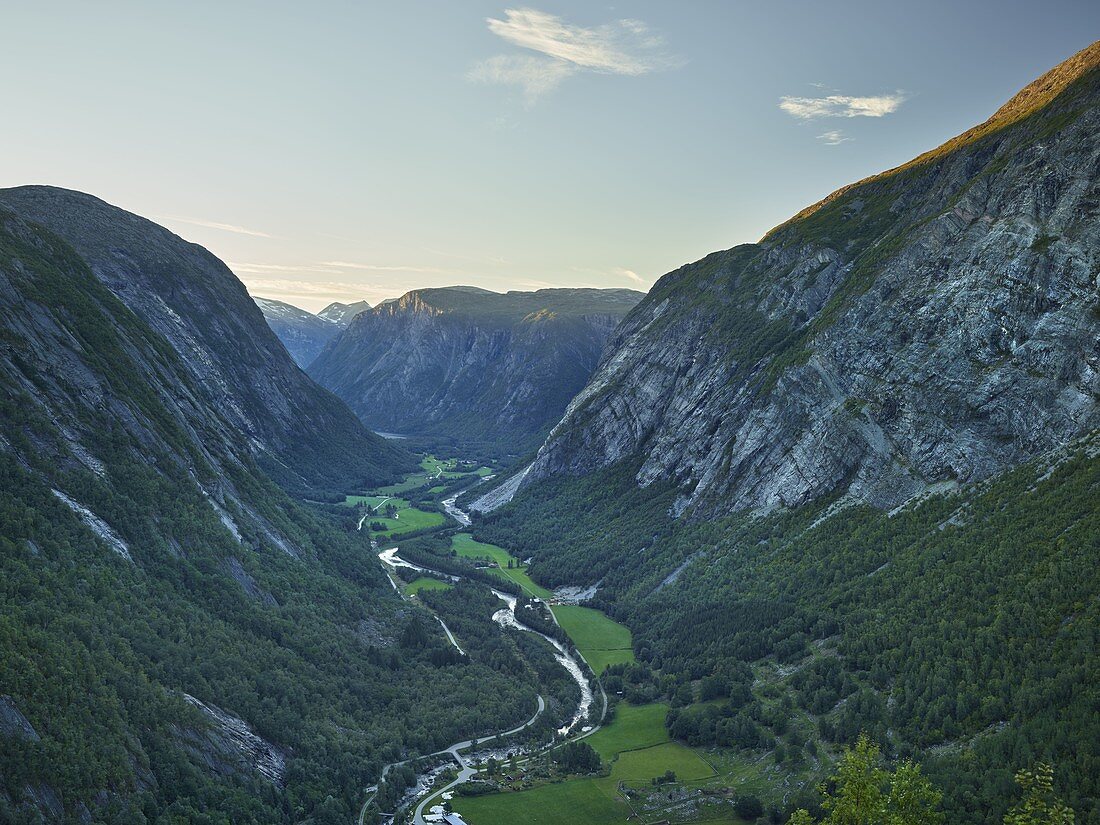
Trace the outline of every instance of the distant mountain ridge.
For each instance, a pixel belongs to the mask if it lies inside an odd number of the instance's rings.
[[[371,308],[371,304],[365,300],[349,303],[333,302],[317,313],[317,317],[330,321],[341,327],[346,327],[357,314]]]
[[[299,366],[305,368],[312,362],[330,340],[339,335],[344,326],[331,319],[314,314],[284,302],[262,297],[254,297],[255,302],[260,308],[267,323]]]
[[[377,431],[442,437],[475,444],[493,444],[514,453],[532,447],[557,418],[596,365],[608,334],[643,296],[631,290],[555,289],[501,294],[471,286],[419,289],[357,315],[342,335],[331,343],[309,367],[309,374],[346,401],[366,424]]]

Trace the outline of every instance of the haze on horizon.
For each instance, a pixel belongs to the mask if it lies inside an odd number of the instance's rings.
[[[874,3],[590,3],[533,1],[528,5],[493,2],[380,4],[271,7],[266,4],[10,3],[0,13],[9,41],[0,57],[7,78],[7,128],[0,133],[0,186],[42,183],[83,190],[163,224],[223,258],[253,293],[316,311],[334,300],[376,302],[421,287],[467,284],[495,290],[588,286],[646,289],[662,274],[717,249],[748,241],[841,185],[897,164],[973,125],[1036,76],[1094,40],[1100,30],[1100,4],[1078,1],[903,5]]]

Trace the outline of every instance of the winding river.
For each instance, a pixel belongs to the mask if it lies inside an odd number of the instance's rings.
[[[591,726],[583,725],[594,702],[594,695],[584,670],[574,654],[559,641],[529,627],[516,617],[517,597],[491,587],[493,593],[506,605],[494,612],[492,619],[503,627],[509,627],[536,634],[547,640],[555,648],[555,658],[577,683],[582,696],[570,721],[556,731],[561,739],[575,733],[584,736],[593,731]],[[460,751],[471,748],[479,740],[467,740],[455,744],[438,754],[449,754],[458,764],[460,769],[458,777],[443,789],[429,794],[422,799],[414,810],[413,825],[427,825],[422,813],[428,802],[454,786],[469,779],[475,772],[466,762]],[[400,556],[398,546],[378,552],[379,561],[388,568],[406,567],[415,571],[427,573],[452,581],[457,581],[459,577],[409,562]],[[442,502],[444,511],[462,526],[470,525],[470,516],[457,507],[455,497]],[[537,712],[527,723],[501,735],[516,733],[534,723],[545,707],[543,698],[539,695]],[[441,617],[435,617],[440,622],[450,642],[465,655]],[[360,824],[369,802],[369,798],[360,811]],[[393,765],[388,765],[383,772],[384,776]],[[396,583],[390,575],[391,583],[397,588]]]
[[[517,599],[514,595],[492,588],[492,592],[506,605],[494,612],[492,619],[503,627],[510,627],[541,636],[555,648],[555,657],[577,683],[581,693],[581,699],[570,722],[558,730],[559,736],[568,736],[586,718],[594,700],[594,696],[584,671],[577,659],[561,642],[526,625],[516,617]],[[429,573],[455,582],[459,577],[409,562],[399,555],[399,548],[393,547],[378,553],[379,560],[390,567],[404,567],[420,572]],[[457,642],[441,618],[436,616],[453,645],[462,652]]]

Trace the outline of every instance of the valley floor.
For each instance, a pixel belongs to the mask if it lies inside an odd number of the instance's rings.
[[[503,766],[490,777],[485,766],[463,767],[459,779],[495,780],[497,792],[468,797],[452,791],[443,796],[441,787],[420,798],[414,821],[440,821],[439,805],[443,800],[470,825],[494,825],[519,822],[553,825],[585,825],[599,823],[657,822],[742,823],[733,810],[733,799],[741,793],[758,793],[780,781],[770,757],[744,758],[713,748],[696,748],[671,740],[665,721],[670,706],[662,702],[635,705],[611,696],[612,706],[604,725],[573,736],[569,741],[583,739],[598,753],[605,767],[601,775],[561,776],[548,769],[551,750],[522,758],[508,773]],[[595,674],[602,674],[606,667],[635,662],[630,630],[598,610],[569,602],[531,579],[524,563],[505,548],[475,540],[469,532],[454,532],[449,539],[455,556],[484,563],[491,574],[518,586],[526,596],[547,602],[554,618]],[[447,466],[430,457],[423,461],[424,472],[372,495],[348,496],[347,505],[364,508],[380,542],[390,542],[416,527],[391,528],[391,523],[377,523],[373,513],[388,503],[407,513],[406,524],[438,523],[424,517],[435,514],[417,510],[392,494],[409,492],[446,472]],[[454,587],[429,572],[400,587],[406,596]]]

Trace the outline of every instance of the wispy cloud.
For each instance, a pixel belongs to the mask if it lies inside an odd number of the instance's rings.
[[[528,105],[555,88],[567,77],[583,72],[636,76],[681,65],[682,61],[671,56],[666,50],[663,38],[641,21],[626,19],[595,27],[585,27],[568,24],[560,17],[529,8],[506,9],[504,19],[487,18],[490,31],[508,43],[537,54],[498,55],[477,63],[468,74],[469,80],[520,87]]]
[[[599,277],[600,282],[592,285],[598,288],[609,288],[608,279],[617,278],[625,278],[645,290],[649,290],[650,284],[645,279],[634,271],[623,267],[617,267],[607,270],[575,266],[569,268],[574,272],[586,275],[594,275]]]
[[[265,232],[255,230],[232,224],[218,222],[194,218],[190,218],[177,216],[163,216],[162,220],[172,221],[244,235],[265,238],[272,238],[273,236]]]
[[[832,117],[841,117],[845,118],[862,117],[879,118],[895,112],[906,99],[902,92],[862,97],[839,95],[830,95],[823,97],[807,97],[785,96],[780,99],[779,108],[798,119],[805,120]]]
[[[834,146],[839,145],[845,142],[851,141],[852,139],[839,130],[830,130],[816,136],[817,138],[825,143],[825,145]]]
[[[314,281],[244,276],[242,280],[250,295],[278,300],[312,311],[316,311],[334,301],[349,303],[364,299],[376,304],[388,297],[401,294],[405,291],[404,287],[379,283],[330,280],[324,281]]]
[[[639,286],[649,289],[646,281],[634,271],[624,268],[618,268],[613,271],[617,274],[628,279]]]
[[[576,67],[562,60],[542,58],[524,55],[498,55],[480,62],[473,67],[467,75],[470,80],[492,84],[517,86],[522,89],[525,101],[528,105],[532,105],[541,95],[550,91],[557,87],[563,79],[579,71]]]
[[[327,261],[319,263],[320,266],[337,269],[346,269],[379,272],[405,272],[439,274],[463,274],[459,271],[435,267],[404,265],[390,265],[372,264],[344,261]]]

